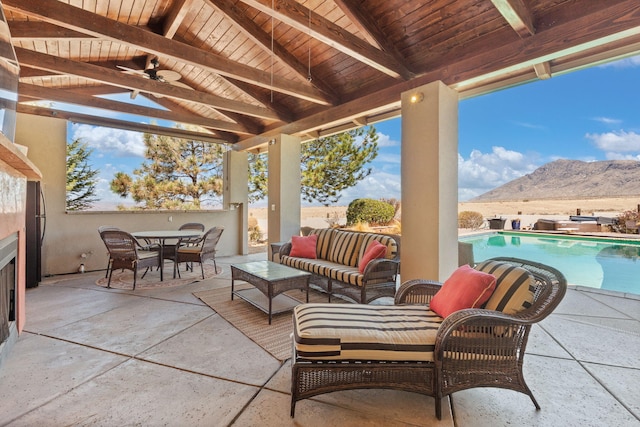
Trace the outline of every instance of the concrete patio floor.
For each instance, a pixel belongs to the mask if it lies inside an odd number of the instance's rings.
[[[572,287],[556,311],[533,329],[525,359],[525,378],[543,409],[536,411],[528,396],[503,389],[475,389],[454,393],[441,421],[435,418],[432,397],[390,390],[364,390],[332,393],[297,403],[295,420],[289,417],[290,366],[279,362],[192,295],[196,291],[230,286],[230,262],[265,259],[265,253],[241,257],[218,258],[223,273],[212,279],[178,287],[134,291],[107,289],[94,285],[101,272],[47,278],[39,287],[27,291],[27,321],[25,329],[0,369],[0,426],[128,425],[165,426],[459,426],[640,426],[640,297]]]

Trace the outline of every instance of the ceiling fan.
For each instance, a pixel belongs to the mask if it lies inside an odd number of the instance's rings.
[[[153,58],[150,62],[150,67],[143,70],[137,70],[121,65],[117,65],[117,67],[127,74],[131,74],[140,75],[141,77],[169,84],[187,89],[193,90],[193,88],[179,81],[182,77],[181,73],[171,70],[158,70],[160,64],[157,58]],[[131,98],[134,99],[140,91],[134,89],[131,94]]]

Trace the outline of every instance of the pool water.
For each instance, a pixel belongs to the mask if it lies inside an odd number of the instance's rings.
[[[570,236],[541,235],[537,234],[500,232],[475,236],[461,237],[460,241],[473,244],[474,258],[476,262],[495,257],[514,257],[539,262],[556,268],[564,274],[569,284],[578,285],[640,295],[640,242]]]

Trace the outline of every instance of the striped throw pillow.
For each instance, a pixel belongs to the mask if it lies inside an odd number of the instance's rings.
[[[480,271],[494,275],[497,281],[496,288],[484,307],[486,309],[499,311],[509,314],[515,314],[530,307],[534,301],[535,289],[535,278],[525,269],[508,263],[488,260],[479,264],[475,268]]]

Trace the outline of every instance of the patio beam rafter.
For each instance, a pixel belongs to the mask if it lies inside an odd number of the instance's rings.
[[[43,100],[61,102],[78,105],[84,105],[106,110],[122,113],[137,115],[144,117],[161,119],[210,128],[218,130],[250,135],[251,133],[245,127],[239,124],[220,120],[208,119],[198,115],[176,112],[172,107],[170,111],[155,108],[139,106],[129,103],[117,101],[76,93],[72,91],[50,88],[22,83],[20,83],[18,88],[21,96]],[[157,99],[156,102],[160,103],[161,99]]]
[[[244,3],[303,33],[305,33],[327,45],[394,78],[407,80],[413,77],[413,73],[391,55],[376,48],[293,0],[277,0],[273,9],[269,0],[239,0]]]
[[[212,133],[197,132],[181,129],[171,128],[149,124],[100,117],[79,113],[48,108],[29,105],[19,104],[16,110],[20,113],[63,119],[72,122],[89,124],[99,126],[115,128],[124,130],[163,135],[179,138],[190,139],[213,143],[233,143],[236,141],[224,139],[224,135],[217,136]]]
[[[298,82],[282,79],[277,76],[272,76],[268,73],[233,61],[209,51],[204,51],[184,43],[179,42],[140,28],[122,23],[55,0],[40,0],[36,2],[25,2],[18,0],[4,0],[3,5],[6,10],[18,12],[37,19],[90,35],[97,38],[105,38],[117,43],[133,47],[140,50],[214,72],[221,75],[234,78],[251,84],[323,105],[331,105],[331,100],[307,82]]]
[[[20,62],[35,68],[62,74],[74,75],[98,82],[102,82],[127,89],[147,92],[206,105],[210,105],[220,109],[272,120],[280,120],[279,115],[271,110],[263,107],[256,106],[206,93],[188,89],[148,79],[138,78],[132,78],[119,71],[88,63],[75,61],[16,47],[15,50]]]
[[[533,22],[533,17],[528,7],[524,4],[523,0],[491,0],[494,5],[509,24],[518,34],[521,38],[525,38],[534,35],[536,31]]]

